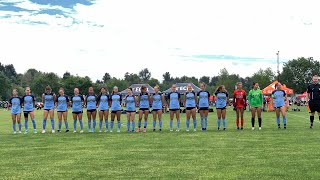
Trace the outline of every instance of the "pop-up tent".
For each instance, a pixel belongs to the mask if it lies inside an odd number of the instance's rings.
[[[144,86],[147,88],[147,92],[150,93],[154,93],[154,89],[148,84],[133,84],[129,87],[131,87],[134,95],[139,95],[141,92],[141,87]],[[126,89],[120,92],[122,95],[126,95],[128,93],[128,89]]]
[[[304,92],[304,93],[297,96],[297,98],[301,99],[306,97],[308,95],[307,92]]]
[[[177,91],[178,93],[183,94],[187,91],[187,85],[190,84],[191,84],[191,85],[193,89],[193,91],[197,92],[196,93],[200,91],[201,89],[193,84],[194,83],[178,83],[176,84],[177,88]],[[165,91],[163,92],[166,94],[170,93],[171,92],[172,92],[171,88],[170,88]]]

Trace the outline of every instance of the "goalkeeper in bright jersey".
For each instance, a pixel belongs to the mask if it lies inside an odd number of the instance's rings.
[[[261,130],[262,121],[261,114],[263,103],[263,96],[262,92],[259,87],[259,84],[255,82],[254,84],[253,82],[253,87],[249,92],[248,99],[251,109],[252,117],[251,121],[252,125],[252,130],[254,130],[255,124],[255,117],[257,111],[259,130]]]

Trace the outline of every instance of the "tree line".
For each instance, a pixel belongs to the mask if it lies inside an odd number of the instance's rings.
[[[110,92],[114,86],[118,86],[120,90],[124,90],[132,84],[141,83],[149,83],[152,87],[158,84],[163,91],[171,87],[172,83],[193,83],[197,85],[201,82],[207,83],[207,90],[212,93],[215,91],[216,87],[223,84],[228,91],[233,91],[235,86],[236,82],[242,82],[243,86],[246,91],[250,90],[253,82],[258,82],[262,89],[277,79],[278,75],[274,73],[270,67],[257,70],[251,77],[241,77],[237,74],[230,74],[226,68],[220,70],[219,74],[215,76],[203,76],[199,78],[192,76],[173,77],[169,72],[164,72],[162,81],[159,80],[152,77],[152,73],[147,68],[143,69],[137,73],[130,72],[126,72],[123,78],[117,78],[106,72],[101,79],[94,82],[87,76],[83,77],[65,72],[61,78],[55,72],[42,72],[35,69],[29,69],[22,74],[16,72],[13,64],[4,65],[0,63],[0,100],[8,100],[11,96],[12,89],[17,88],[20,95],[24,94],[24,88],[29,86],[39,102],[41,95],[44,91],[46,85],[50,85],[56,93],[61,86],[65,89],[65,93],[69,95],[73,94],[74,87],[78,87],[82,94],[86,94],[89,87],[91,86],[97,90],[104,85]],[[294,89],[295,93],[301,93],[305,91],[307,86],[311,81],[312,75],[320,73],[320,66],[319,62],[311,58],[298,57],[283,64],[283,69],[279,75],[279,80],[288,87]]]

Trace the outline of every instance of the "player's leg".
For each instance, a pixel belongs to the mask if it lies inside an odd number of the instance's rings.
[[[241,130],[243,130],[244,124],[244,108],[240,108],[240,112],[241,122]]]
[[[196,113],[196,108],[193,108],[191,111],[191,115],[193,119],[194,131],[196,131],[197,124]]]
[[[36,128],[36,124],[34,111],[32,111],[29,113],[31,118],[34,131],[34,133],[37,133]]]
[[[276,114],[276,120],[279,130],[280,128],[280,108],[276,108],[275,110]]]
[[[222,130],[226,130],[226,108],[225,108],[221,110],[221,114],[222,116],[224,129]]]
[[[13,133],[16,134],[16,118],[17,120],[16,116],[18,115],[13,114],[11,115],[12,119],[12,123]]]
[[[117,111],[116,113],[117,119],[117,125],[118,127],[117,132],[120,133],[121,123],[121,118],[120,120],[121,116],[121,111]]]
[[[103,114],[105,121],[105,131],[108,132],[109,126],[108,118],[109,116],[109,110],[105,110],[103,113]]]
[[[287,108],[284,106],[280,108],[283,120],[284,129],[286,129],[287,121],[286,116],[286,112]]]
[[[153,121],[153,131],[157,130],[156,129],[157,113],[158,112],[154,110],[152,111]]]
[[[110,129],[111,134],[113,132],[114,122],[116,114],[116,112],[114,111],[111,112],[111,116]]]
[[[218,120],[217,118],[217,125],[219,131],[220,129],[222,115],[222,109],[216,109],[217,111],[217,116]]]
[[[314,123],[314,115],[316,110],[313,103],[311,102],[313,101],[309,101],[310,116],[310,127],[312,130]],[[320,115],[319,118],[320,120]]]
[[[177,127],[176,131],[178,131],[179,133],[180,129],[180,109],[175,111],[177,123]]]
[[[174,111],[170,110],[170,131],[173,131],[173,121],[174,115]]]
[[[99,110],[98,115],[99,113],[99,132],[101,133],[102,132],[102,128],[104,115],[104,111]]]
[[[23,114],[24,116],[24,121],[25,119],[24,123],[25,129],[25,134],[29,133],[28,132],[28,120],[29,112],[24,112]]]
[[[190,124],[191,110],[187,110],[186,108],[186,131],[189,131]]]
[[[50,117],[51,121],[52,133],[55,133],[55,127],[54,114],[54,109],[50,109],[49,112]]]
[[[208,122],[208,116],[209,110],[204,110],[204,116],[205,126],[205,130],[207,130]]]
[[[130,119],[132,123],[132,132],[135,132],[135,116],[136,112],[131,112],[130,115]]]
[[[251,113],[252,117],[251,120],[252,126],[252,130],[254,130],[255,124],[255,116],[257,109],[255,107],[251,107]]]
[[[69,132],[68,121],[68,111],[66,111],[62,113],[65,125],[66,131],[67,132]]]
[[[60,112],[57,112],[58,120],[58,130],[56,131],[61,132],[62,122],[62,114],[64,113]]]
[[[240,109],[238,108],[236,108],[236,124],[238,131],[240,129],[239,126],[240,113]]]
[[[159,123],[159,129],[161,132],[162,128],[162,113],[163,115],[162,110],[159,110],[157,111]]]
[[[80,133],[83,133],[83,121],[82,120],[83,114],[81,111],[78,115],[79,122],[80,126]]]
[[[74,133],[76,132],[77,126],[77,114],[76,113],[72,113],[73,117],[73,121]]]
[[[202,131],[206,130],[205,129],[205,123],[204,110],[199,110],[200,117],[201,119],[201,123]]]
[[[96,127],[96,122],[97,110],[94,110],[92,113],[92,127],[91,132],[94,132]]]
[[[140,132],[141,126],[142,123],[141,123],[143,115],[144,110],[143,112],[143,110],[139,110],[139,116],[138,123],[138,127],[137,132]]]
[[[262,113],[262,108],[260,107],[257,108],[257,112],[258,120],[259,130],[261,130],[262,124],[262,115],[261,117]]]
[[[149,110],[145,110],[144,113],[144,127],[143,132],[146,132],[147,128],[148,119],[149,111]]]
[[[87,111],[87,115],[88,123],[88,132],[91,132],[92,128],[91,129],[92,121],[92,111],[91,113],[88,109]]]
[[[43,115],[43,120],[42,129],[42,133],[45,133],[46,128],[46,124],[49,112],[48,110],[44,110]]]

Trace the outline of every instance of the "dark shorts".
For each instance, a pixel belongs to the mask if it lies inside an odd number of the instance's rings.
[[[89,109],[86,111],[91,113],[93,112],[96,112],[96,109]]]
[[[49,112],[50,110],[54,110],[52,109],[44,109],[44,110]]]
[[[139,111],[149,111],[151,109],[147,108],[140,108]]]
[[[24,114],[24,118],[28,118],[29,113],[33,111],[25,111],[23,112]]]
[[[221,109],[219,110],[225,110],[226,108],[226,106],[222,108],[216,108],[217,110]]]
[[[176,112],[176,111],[180,111],[180,109],[169,109],[169,111]]]
[[[110,111],[108,109],[106,110],[98,110],[101,112]]]
[[[200,110],[209,110],[209,107],[202,107],[200,108],[198,109]]]
[[[316,112],[320,112],[320,102],[315,102],[317,101],[310,100],[309,103],[310,112],[312,113]]]
[[[68,111],[56,111],[59,113],[63,113]]]
[[[254,108],[257,109],[262,107],[252,107],[250,108]]]
[[[152,112],[156,112],[161,110],[162,112],[162,109],[152,109]]]
[[[136,111],[130,111],[126,110],[127,113],[136,113]]]
[[[116,110],[118,111],[111,111],[112,114],[115,114],[122,111],[120,110]]]
[[[284,106],[278,106],[280,107],[275,107],[275,109],[279,109],[283,107]]]
[[[186,110],[192,110],[196,108],[197,107],[186,107]]]
[[[78,114],[76,115],[81,114],[84,112],[81,111],[79,112],[71,112],[74,114]]]

